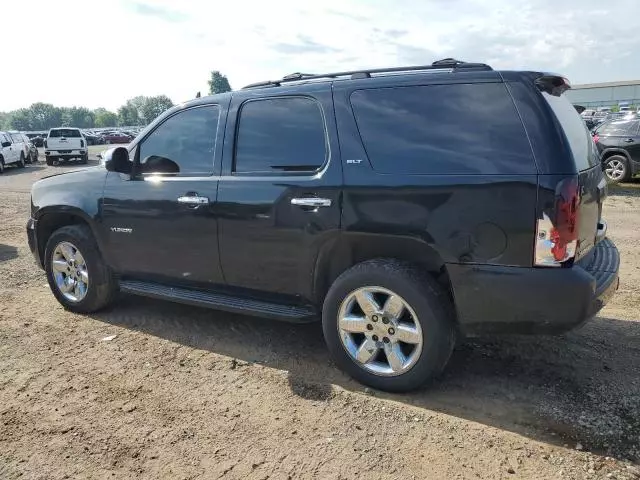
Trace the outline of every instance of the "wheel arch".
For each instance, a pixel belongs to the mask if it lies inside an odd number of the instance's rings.
[[[422,239],[413,237],[359,233],[348,233],[342,235],[320,250],[316,260],[316,266],[314,270],[313,291],[315,301],[321,306],[329,289],[335,280],[345,271],[355,265],[368,260],[383,258],[398,260],[412,264],[430,274],[448,293],[453,303],[453,289],[444,260],[437,250]]]
[[[601,161],[603,164],[605,160],[610,157],[615,155],[619,155],[625,157],[629,163],[631,159],[631,158],[629,154],[626,150],[619,148],[609,148],[604,150],[601,153]]]
[[[36,235],[38,252],[41,266],[44,266],[44,261],[46,244],[53,233],[60,228],[70,225],[86,225],[91,231],[98,245],[100,253],[104,256],[104,250],[101,244],[100,238],[96,231],[92,220],[85,212],[78,208],[74,207],[47,207],[40,210],[36,218]]]

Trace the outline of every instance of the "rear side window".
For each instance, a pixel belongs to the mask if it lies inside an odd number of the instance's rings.
[[[13,143],[20,143],[24,142],[24,141],[21,134],[13,133],[11,135]]]
[[[640,125],[640,121],[633,120],[631,121],[616,121],[604,124],[596,130],[599,135],[618,136],[636,136],[638,132],[638,128]]]
[[[567,138],[577,169],[580,171],[588,169],[598,164],[598,156],[595,154],[593,141],[585,123],[573,106],[565,96],[553,96],[543,91],[543,96],[553,111],[557,119],[561,125]]]
[[[525,131],[506,87],[500,83],[481,83],[420,86],[358,90],[351,95],[351,101],[360,133],[368,156],[375,170],[384,173],[425,174],[506,174],[536,173],[536,168]]]
[[[49,137],[52,138],[64,137],[67,138],[80,138],[81,134],[79,130],[75,129],[56,129],[49,132]]]
[[[250,101],[244,104],[240,111],[238,123],[234,169],[236,173],[314,172],[323,166],[327,157],[327,145],[323,115],[319,105],[315,100],[304,97],[288,97]]]

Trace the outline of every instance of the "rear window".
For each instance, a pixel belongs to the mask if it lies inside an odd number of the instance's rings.
[[[561,125],[567,138],[577,169],[580,171],[588,169],[598,164],[598,159],[594,152],[594,147],[592,138],[584,122],[573,106],[565,96],[555,97],[543,91],[543,96],[553,111],[557,119]]]
[[[62,137],[69,138],[80,138],[81,134],[79,130],[75,129],[56,129],[49,132],[49,137],[52,138]]]
[[[357,90],[350,96],[357,124],[368,156],[373,168],[381,173],[422,174],[510,174],[537,173],[527,137],[512,100],[504,85],[500,83],[480,83],[419,86]]]

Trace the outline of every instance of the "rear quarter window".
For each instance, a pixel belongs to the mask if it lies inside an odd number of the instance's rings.
[[[352,93],[351,102],[360,134],[368,156],[374,170],[384,173],[419,174],[528,174],[537,172],[530,146],[524,128],[505,85],[501,83],[479,83],[418,86],[357,90]]]
[[[582,171],[590,168],[598,164],[598,157],[595,153],[595,149],[592,137],[586,125],[574,107],[564,95],[557,97],[544,92],[542,94],[548,104],[562,127],[566,137],[578,171]]]

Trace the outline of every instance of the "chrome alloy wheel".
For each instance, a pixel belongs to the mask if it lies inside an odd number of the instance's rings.
[[[65,298],[72,302],[79,302],[83,300],[88,290],[89,282],[89,277],[85,260],[80,252],[74,245],[65,241],[58,244],[53,251],[52,260],[52,272],[58,290],[63,294]]]
[[[626,167],[621,160],[616,159],[612,159],[607,161],[605,167],[605,172],[608,177],[612,180],[616,181],[620,180],[624,176],[626,171]]]
[[[423,342],[421,325],[415,312],[403,298],[385,287],[361,287],[350,293],[340,305],[338,316],[338,330],[343,346],[353,361],[368,372],[382,376],[396,376],[407,372],[418,360],[422,351]]]

